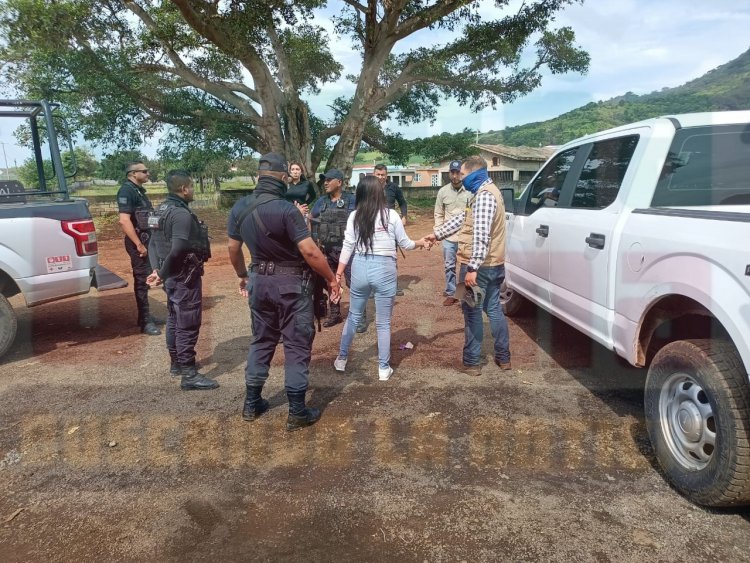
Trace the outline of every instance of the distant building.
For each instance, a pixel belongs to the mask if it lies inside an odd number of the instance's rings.
[[[490,176],[496,184],[512,182],[528,182],[555,151],[555,147],[543,147],[539,148],[522,146],[515,147],[503,145],[474,144],[479,150],[481,156],[488,162],[488,171]],[[441,186],[449,182],[448,172],[449,160],[441,162],[440,169],[442,179]]]
[[[437,187],[443,185],[440,184],[441,176],[439,167],[435,166],[419,166],[415,165],[406,167],[388,166],[388,180],[403,188],[420,187]],[[359,181],[360,177],[374,173],[374,166],[357,166],[352,169],[351,183],[354,188]]]

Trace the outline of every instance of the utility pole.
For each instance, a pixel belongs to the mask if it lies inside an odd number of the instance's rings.
[[[0,145],[2,145],[3,154],[5,163],[6,175],[6,180],[10,180],[9,174],[9,170],[7,157],[5,149],[5,142],[0,141]]]

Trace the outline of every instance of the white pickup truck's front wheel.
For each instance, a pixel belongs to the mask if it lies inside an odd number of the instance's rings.
[[[510,317],[522,315],[532,305],[526,299],[509,287],[506,280],[504,279],[500,288],[500,299],[504,314]]]
[[[677,341],[664,346],[656,355],[648,371],[645,394],[645,416],[647,429],[657,458],[669,481],[682,493],[692,501],[706,506],[726,506],[750,503],[750,389],[745,371],[735,347],[728,341],[715,339]]]
[[[17,320],[15,312],[5,296],[0,295],[0,358],[4,355],[10,347],[15,339],[17,330]]]

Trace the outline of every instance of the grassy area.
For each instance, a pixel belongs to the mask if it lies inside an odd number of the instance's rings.
[[[406,198],[409,210],[410,209],[429,210],[434,209],[435,201],[435,197],[414,197]]]
[[[118,185],[110,186],[94,186],[76,190],[72,195],[80,197],[103,196],[115,197],[120,186]],[[221,182],[221,190],[245,189],[255,186],[247,181],[231,180]],[[148,195],[166,195],[167,191],[166,185],[161,181],[156,183],[148,183],[145,185]],[[206,185],[204,194],[207,196],[213,193],[213,186]],[[196,199],[202,199],[201,194],[196,185]]]

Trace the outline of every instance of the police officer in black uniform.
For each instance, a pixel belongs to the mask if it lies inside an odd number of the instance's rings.
[[[286,428],[291,431],[314,424],[321,416],[320,410],[305,406],[312,343],[314,335],[313,285],[311,268],[325,279],[335,302],[340,298],[340,289],[326,260],[312,239],[300,210],[284,198],[288,170],[285,158],[276,152],[262,155],[259,161],[258,183],[253,193],[238,201],[231,210],[228,220],[228,248],[230,260],[239,278],[239,293],[248,297],[251,311],[252,335],[245,375],[247,392],[242,415],[245,420],[252,421],[268,409],[268,401],[260,396],[277,343],[282,335],[285,355],[285,387],[289,403],[289,411]],[[253,263],[247,269],[242,248],[243,243],[248,246]]]
[[[166,181],[169,192],[166,199],[152,215],[150,223],[152,233],[149,249],[150,260],[153,271],[146,280],[151,287],[163,284],[167,295],[168,316],[166,330],[166,342],[171,361],[171,373],[181,376],[181,390],[210,390],[220,386],[216,381],[206,378],[197,371],[195,363],[195,346],[197,342],[202,318],[202,285],[203,265],[210,256],[210,246],[207,229],[189,209],[189,204],[194,198],[194,185],[190,174],[183,170],[173,170],[167,173]]]
[[[134,290],[138,313],[138,324],[142,332],[149,335],[158,335],[162,333],[156,325],[162,323],[150,315],[148,297],[148,287],[146,280],[151,271],[147,257],[150,233],[145,223],[148,213],[153,207],[143,186],[150,178],[148,169],[142,161],[132,161],[127,163],[125,167],[126,179],[118,191],[117,198],[119,214],[119,223],[125,236],[124,241],[126,251],[130,257],[134,281]]]
[[[353,193],[343,191],[343,174],[337,169],[331,169],[324,174],[324,184],[325,194],[316,200],[310,212],[310,220],[312,237],[322,250],[332,271],[336,271],[338,267],[339,257],[341,253],[348,216],[355,208],[356,199]],[[329,309],[330,313],[323,326],[327,328],[343,322],[339,303],[329,302]],[[349,265],[345,270],[346,285],[351,287],[351,269]]]

